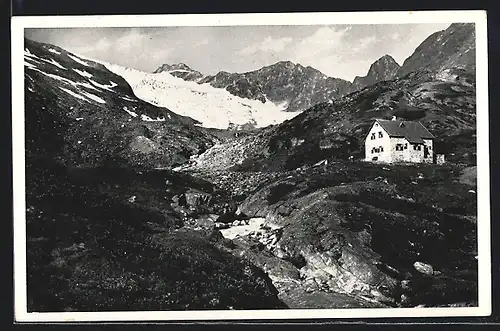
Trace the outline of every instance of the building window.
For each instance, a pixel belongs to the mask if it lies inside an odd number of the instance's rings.
[[[408,148],[408,144],[406,143],[405,142],[404,149],[407,149]]]
[[[413,146],[414,151],[415,150],[416,150],[420,151],[421,149],[421,145],[415,144]]]
[[[384,151],[382,146],[379,147],[380,152],[383,152]]]
[[[383,137],[383,133],[381,132],[380,131],[378,135],[380,139],[381,138]]]
[[[376,138],[375,133],[372,133],[371,136],[371,140],[377,139]]]
[[[403,151],[404,148],[402,144],[396,144],[396,151]]]

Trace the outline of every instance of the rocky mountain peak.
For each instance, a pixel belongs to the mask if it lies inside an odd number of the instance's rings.
[[[353,89],[361,89],[379,82],[393,79],[400,68],[399,64],[395,61],[393,57],[387,54],[386,54],[374,62],[370,67],[366,76],[362,77],[357,76],[353,82]]]
[[[399,78],[413,71],[420,70],[428,70],[436,73],[446,69],[460,68],[470,72],[475,72],[475,27],[473,23],[455,23],[450,25],[447,29],[440,31],[434,33],[427,38],[416,48],[414,53],[404,61],[402,68],[397,73]]]
[[[380,69],[385,70],[396,70],[400,68],[400,65],[395,61],[393,57],[387,54],[386,54],[374,62],[370,67],[370,68],[368,72],[368,76],[373,76],[380,72]]]
[[[164,64],[157,68],[153,73],[157,73],[168,72],[172,75],[176,77],[181,78],[187,81],[197,81],[203,77],[203,74],[193,69],[184,63],[180,62],[181,63],[168,64]]]

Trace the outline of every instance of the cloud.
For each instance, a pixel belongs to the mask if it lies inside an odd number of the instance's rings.
[[[207,45],[209,44],[209,39],[207,38],[205,38],[201,40],[200,41],[195,43],[193,46],[195,47]]]
[[[298,62],[311,60],[319,56],[331,53],[335,49],[341,49],[344,41],[348,28],[342,29],[338,29],[334,27],[322,27],[317,30],[311,35],[303,39],[296,45],[292,55],[294,61]]]
[[[67,47],[68,49],[69,50],[77,54],[85,55],[94,54],[105,53],[109,51],[109,50],[113,48],[113,43],[109,41],[106,37],[102,37],[104,38],[100,38],[97,42],[90,45],[80,46],[73,46],[69,45],[67,46],[63,44],[62,45],[63,47]]]
[[[400,34],[396,32],[395,32],[390,35],[390,39],[395,40],[401,39],[400,38]]]
[[[149,35],[142,33],[136,29],[132,29],[129,33],[124,35],[120,37],[116,40],[115,45],[116,49],[121,51],[124,50],[136,49],[138,50],[144,48],[146,42],[150,39]]]
[[[237,53],[240,55],[252,55],[260,52],[275,53],[279,53],[284,51],[287,45],[291,43],[292,39],[291,37],[277,38],[275,39],[269,36],[262,41],[263,42],[258,42],[250,45],[242,49]]]
[[[365,52],[377,42],[377,38],[374,35],[362,38],[358,41],[356,41],[351,49],[353,53]]]

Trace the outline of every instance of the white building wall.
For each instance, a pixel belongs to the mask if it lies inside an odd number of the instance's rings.
[[[365,161],[391,162],[390,144],[390,138],[384,129],[376,122],[372,127],[366,138],[365,143]],[[372,153],[372,149],[376,148],[380,149],[382,147],[382,151]],[[375,133],[375,139],[371,140],[372,133]],[[382,137],[379,136],[380,131],[382,133]],[[373,160],[375,156],[378,160]]]
[[[391,140],[390,144],[391,162],[409,162],[413,159],[412,155],[413,149],[410,143],[404,138],[392,137]],[[399,144],[403,145],[403,150],[396,150],[396,146]]]
[[[403,162],[426,163],[433,163],[433,141],[430,139],[424,139],[424,144],[425,145],[420,144],[420,150],[414,149],[414,145],[410,143],[404,138],[400,138],[393,137],[391,140],[391,152],[392,156],[391,158],[393,162]],[[396,144],[402,144],[405,148],[401,151],[396,149]],[[429,148],[427,157],[424,157],[425,153],[424,149],[424,145]]]

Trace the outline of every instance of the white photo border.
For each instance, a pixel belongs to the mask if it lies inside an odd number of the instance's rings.
[[[489,149],[488,82],[487,27],[486,11],[476,10],[455,11],[410,11],[286,13],[211,14],[141,15],[37,16],[13,16],[11,22],[12,100],[13,203],[14,211],[14,313],[16,322],[85,322],[156,321],[274,320],[303,319],[349,319],[382,318],[449,317],[466,317],[487,316],[491,314],[490,190]],[[27,311],[26,262],[26,235],[24,113],[24,28],[122,27],[212,26],[261,25],[403,24],[410,23],[474,23],[476,35],[476,60],[477,176],[478,276],[478,307],[434,308],[371,308],[349,309],[305,309],[173,311],[79,312],[36,313]]]

